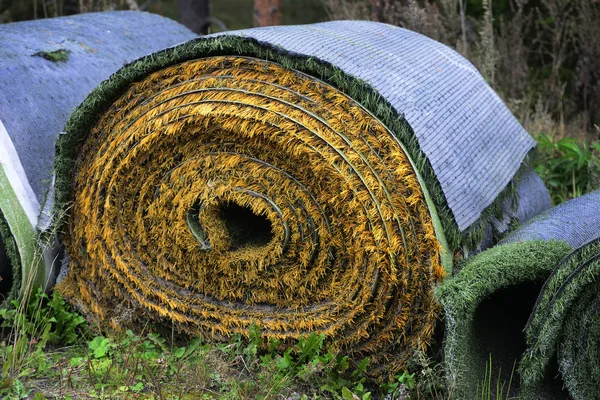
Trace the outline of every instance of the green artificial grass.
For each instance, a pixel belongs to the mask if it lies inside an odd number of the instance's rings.
[[[0,209],[3,222],[0,225],[0,239],[3,243],[8,257],[11,261],[11,288],[7,294],[8,299],[30,294],[27,292],[34,287],[43,287],[45,267],[41,248],[37,233],[28,218],[1,164],[0,167]]]
[[[477,399],[486,379],[486,370],[494,387],[496,383],[504,384],[506,394],[512,373],[525,349],[525,336],[522,331],[526,324],[529,313],[544,282],[562,258],[572,250],[566,243],[555,241],[526,241],[497,246],[471,258],[456,276],[443,282],[436,292],[436,297],[443,307],[446,330],[444,354],[447,378],[450,393],[457,399]],[[519,378],[515,375],[512,380],[510,394],[514,395],[519,389]]]
[[[404,118],[396,112],[392,106],[366,83],[347,74],[335,66],[311,57],[288,53],[284,49],[259,42],[254,39],[232,36],[201,38],[149,55],[125,66],[95,89],[75,111],[67,122],[65,130],[67,134],[59,137],[57,141],[56,176],[56,210],[65,210],[72,198],[72,177],[79,148],[85,141],[90,129],[113,102],[123,94],[132,83],[139,81],[151,73],[171,65],[203,57],[230,55],[238,55],[259,58],[277,63],[287,68],[303,72],[332,85],[355,100],[376,117],[396,135],[412,161],[421,178],[425,182],[428,195],[434,207],[429,206],[433,217],[441,228],[435,230],[442,245],[447,239],[449,250],[445,262],[446,268],[450,271],[451,256],[454,251],[461,248],[474,249],[482,240],[485,228],[490,218],[503,214],[500,205],[515,192],[515,183],[510,183],[493,204],[487,208],[477,222],[464,231],[460,231],[447,204],[444,194],[431,165],[419,146],[416,136]]]
[[[33,56],[37,56],[56,63],[61,62],[66,62],[69,57],[69,51],[65,49],[59,49],[52,51],[42,51],[34,53]]]
[[[527,343],[528,348],[521,361],[520,371],[523,381],[523,399],[541,399],[546,383],[553,373],[553,363],[555,359],[569,396],[576,400],[598,399],[600,395],[600,239],[596,239],[573,252],[563,259],[544,285],[526,329]]]

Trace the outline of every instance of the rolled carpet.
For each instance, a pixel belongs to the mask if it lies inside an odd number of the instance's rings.
[[[59,256],[52,240],[45,239],[43,244],[38,237],[38,231],[47,228],[50,217],[46,212],[51,209],[53,195],[49,192],[53,180],[54,142],[73,109],[82,102],[91,90],[124,64],[142,56],[195,37],[189,30],[173,21],[151,14],[136,12],[108,12],[0,25],[0,128],[0,277],[0,294],[4,297],[15,297],[27,287],[43,286],[48,287],[53,284],[55,271],[52,266]]]
[[[330,346],[356,356],[370,356],[373,363],[391,373],[402,368],[414,349],[424,348],[430,340],[439,309],[433,297],[433,288],[451,268],[454,249],[480,241],[485,227],[533,142],[472,66],[449,48],[417,34],[384,24],[346,21],[303,26],[273,27],[235,32],[194,40],[130,63],[98,87],[72,115],[57,145],[57,209],[71,206],[62,237],[70,257],[69,271],[59,290],[88,313],[121,329],[135,319],[164,320],[185,332],[211,337],[247,332],[252,323],[259,325],[267,338],[294,339],[312,332],[325,334]]]
[[[558,275],[566,261],[574,257],[571,252],[600,236],[600,215],[597,211],[600,203],[600,190],[562,204],[538,215],[510,234],[496,246],[469,259],[458,274],[442,283],[435,294],[442,305],[446,328],[444,350],[444,362],[450,391],[459,398],[475,398],[490,388],[494,398],[496,384],[504,385],[504,395],[510,385],[510,395],[535,396],[545,399],[567,399],[556,365],[551,358],[550,336],[533,334],[538,331],[541,319],[536,319],[538,328],[529,327],[526,335],[524,330],[532,312],[536,315],[547,311],[536,311],[549,305],[536,305],[538,294],[547,300],[549,290],[554,290],[557,281],[564,278],[564,272]],[[547,320],[545,328],[555,332],[563,326],[555,320]],[[548,347],[537,347],[538,352],[542,349],[542,356],[530,349],[538,339]],[[530,361],[520,361],[525,353]],[[566,303],[558,303],[557,308],[563,307]],[[547,282],[555,281],[551,287]]]
[[[549,375],[554,373],[552,364],[556,362],[568,395],[575,400],[587,400],[600,398],[600,239],[596,239],[576,250],[563,259],[546,282],[539,296],[526,328],[527,348],[520,365],[520,371],[523,382],[522,399],[542,399],[543,387]]]

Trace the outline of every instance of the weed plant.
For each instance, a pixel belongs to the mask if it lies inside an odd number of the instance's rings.
[[[311,334],[289,347],[273,339],[266,344],[258,328],[253,325],[248,338],[236,334],[228,343],[211,343],[196,339],[182,341],[174,335],[168,340],[155,333],[135,333],[129,330],[117,336],[94,335],[83,317],[71,309],[58,292],[48,295],[38,289],[26,304],[15,300],[0,307],[0,364],[2,368],[0,383],[0,397],[4,399],[263,399],[315,399],[324,398],[350,400],[428,398],[433,394],[427,375],[434,372],[440,382],[442,376],[423,354],[416,358],[415,364],[424,366],[421,372],[405,372],[380,385],[366,382],[369,363],[366,359],[354,365],[347,356],[328,351],[325,347],[323,335]]]
[[[600,141],[590,144],[586,141],[580,142],[573,138],[565,137],[558,140],[553,136],[542,133],[537,137],[538,149],[537,155],[534,159],[534,168],[543,180],[550,192],[552,200],[555,205],[589,192],[600,188]]]

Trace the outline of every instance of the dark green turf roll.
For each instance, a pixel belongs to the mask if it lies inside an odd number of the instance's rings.
[[[507,390],[512,374],[525,348],[525,339],[522,330],[544,281],[558,262],[573,249],[563,242],[534,240],[497,246],[472,257],[455,277],[445,281],[436,292],[436,296],[442,305],[446,330],[444,349],[444,361],[449,391],[458,399],[473,399],[479,397],[483,387],[490,379],[493,386],[499,381]],[[519,386],[518,377],[515,373],[511,387],[511,394],[517,394]]]
[[[511,233],[496,246],[469,259],[454,277],[442,283],[435,295],[442,304],[446,328],[444,351],[448,383],[453,394],[462,399],[487,397],[500,384],[506,394],[510,382],[510,394],[539,399],[594,399],[598,388],[598,328],[597,307],[598,285],[592,282],[598,275],[598,239],[600,235],[600,191],[596,191],[564,203],[538,215]]]
[[[543,387],[553,373],[552,364],[556,360],[558,368],[570,397],[577,400],[600,399],[600,239],[596,239],[576,250],[563,259],[546,282],[539,296],[526,329],[527,349],[521,361],[520,370],[523,381],[523,398],[532,399],[542,399]]]

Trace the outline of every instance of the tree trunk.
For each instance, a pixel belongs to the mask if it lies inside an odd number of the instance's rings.
[[[210,25],[210,17],[209,0],[178,0],[178,10],[179,16],[178,18],[179,22],[197,34],[208,34],[208,30]]]
[[[281,24],[281,0],[254,0],[254,8],[253,23],[255,27],[264,26],[272,26]]]

